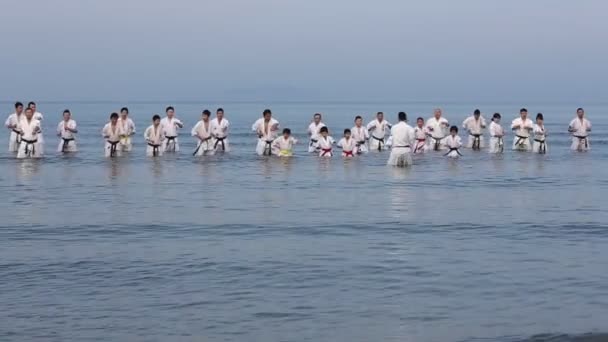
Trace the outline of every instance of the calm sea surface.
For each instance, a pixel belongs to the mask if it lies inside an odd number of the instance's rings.
[[[544,112],[549,133],[549,155],[506,152],[502,157],[465,150],[457,162],[432,153],[415,159],[415,165],[407,170],[385,167],[388,153],[373,153],[354,160],[321,160],[306,153],[306,129],[312,114],[319,110],[337,139],[358,113],[370,120],[376,111],[384,111],[391,122],[402,109],[412,118],[431,115],[433,103],[285,103],[281,104],[245,103],[38,103],[43,114],[47,156],[41,161],[16,161],[6,151],[9,130],[1,131],[0,163],[0,291],[0,341],[432,341],[605,340],[608,329],[608,122],[607,105],[585,105],[594,128],[591,153],[570,153],[567,126],[579,104],[529,104],[530,113]],[[190,156],[195,144],[188,134],[204,108],[214,109],[222,105],[231,124],[232,153],[197,160]],[[255,139],[249,128],[267,106],[284,127],[289,127],[301,141],[296,157],[288,161],[255,156]],[[146,158],[142,134],[153,113],[163,114],[165,105],[173,105],[188,128],[181,131],[182,153],[154,160]],[[127,104],[138,129],[134,151],[127,158],[104,160],[100,132],[111,111],[115,111]],[[54,131],[64,107],[70,108],[79,125],[79,153],[73,157],[57,157]],[[517,114],[521,104],[445,104],[444,116],[457,125],[478,106],[488,119],[495,110],[502,113],[505,128]],[[12,112],[12,103],[0,103],[3,115]]]

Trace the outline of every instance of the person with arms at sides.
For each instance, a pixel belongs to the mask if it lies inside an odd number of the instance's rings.
[[[321,128],[326,126],[322,121],[322,113],[315,113],[312,121],[307,130],[310,140],[308,151],[311,153],[316,152],[319,133]]]
[[[333,157],[333,152],[332,148],[336,141],[330,136],[329,137],[329,132],[327,127],[323,127],[320,129],[317,146],[319,152],[319,157]]]
[[[57,151],[61,153],[66,153],[77,152],[77,147],[75,139],[76,134],[78,133],[76,121],[71,118],[71,112],[67,109],[63,111],[63,120],[58,124],[57,129],[57,135],[60,139]]]
[[[164,139],[164,134],[162,126],[160,123],[161,119],[159,115],[154,115],[152,119],[152,124],[145,130],[144,135],[147,144],[146,155],[149,157],[156,157],[162,155],[162,143]]]
[[[276,138],[272,143],[272,153],[280,157],[293,157],[293,147],[297,142],[297,140],[291,136],[291,131],[289,128],[285,128],[282,133],[283,133],[281,137]]]
[[[425,153],[427,149],[426,141],[427,133],[424,120],[421,116],[417,118],[416,126],[414,129],[415,139],[415,143],[413,153],[416,154]]]
[[[17,155],[17,159],[32,158],[38,158],[42,157],[43,151],[42,144],[38,141],[41,130],[40,125],[40,121],[33,118],[34,111],[30,108],[26,108],[24,117],[20,117],[19,128],[22,133],[21,137],[21,141]]]
[[[215,151],[225,152],[229,151],[228,138],[228,131],[230,124],[228,120],[224,118],[224,111],[222,108],[218,108],[216,112],[216,117],[211,122],[211,133],[215,140],[213,147],[214,146]]]
[[[163,152],[179,152],[178,134],[178,130],[183,127],[183,123],[175,117],[175,112],[174,107],[170,106],[166,108],[166,117],[161,120],[161,124],[165,137],[163,144]]]
[[[370,150],[375,151],[382,151],[385,147],[385,140],[387,133],[390,133],[391,125],[388,121],[384,120],[384,116],[383,112],[378,112],[375,119],[368,124],[367,128],[371,137],[370,142]]]
[[[43,114],[37,111],[37,106],[35,102],[31,101],[27,104],[29,105],[26,107],[31,109],[33,113],[33,118],[34,120],[38,120],[40,123],[40,130],[37,137],[38,141],[38,148],[40,155],[43,155],[44,141],[44,139],[42,127],[42,122],[44,117]]]
[[[515,136],[513,142],[513,150],[524,151],[528,152],[532,150],[532,145],[530,139],[530,135],[533,130],[534,126],[533,122],[527,116],[528,114],[527,109],[523,108],[520,111],[520,118],[514,119],[511,125],[511,128],[514,132]]]
[[[591,124],[589,120],[585,118],[585,113],[583,108],[577,108],[577,117],[571,121],[568,130],[568,132],[572,134],[572,140],[571,149],[577,151],[586,151],[590,149],[589,134],[591,131]]]
[[[117,123],[119,125],[122,132],[119,148],[122,152],[130,152],[132,149],[132,136],[134,136],[136,132],[135,124],[132,119],[128,117],[129,111],[127,107],[123,107],[120,111],[120,116]]]
[[[544,125],[544,118],[542,113],[538,113],[536,117],[536,122],[533,128],[534,139],[533,148],[533,152],[543,154],[547,153],[547,145],[546,140],[547,132]]]
[[[503,129],[500,124],[501,116],[499,113],[494,113],[493,117],[489,127],[490,139],[489,153],[503,153],[504,149],[504,136],[505,134]]]
[[[338,147],[342,149],[342,157],[354,157],[357,151],[357,142],[352,138],[350,129],[345,129],[343,138],[341,138],[337,144]]]
[[[445,149],[446,146],[444,140],[448,134],[446,132],[449,126],[449,122],[446,118],[442,117],[442,111],[439,107],[434,110],[434,116],[428,119],[426,123],[426,129],[429,142],[428,143],[429,147],[427,149],[437,151]]]
[[[484,146],[483,131],[486,127],[486,123],[485,118],[481,117],[481,113],[479,109],[476,109],[473,115],[464,120],[463,124],[463,128],[467,131],[469,135],[467,145],[466,147],[475,150],[480,150],[486,146]]]
[[[415,130],[407,124],[407,114],[401,111],[398,115],[398,123],[391,127],[392,147],[391,153],[387,162],[387,165],[392,166],[405,167],[413,164],[411,155],[412,149],[416,140],[415,135]]]
[[[258,136],[258,142],[256,148],[256,153],[261,156],[263,155],[270,156],[272,153],[272,143],[277,136],[279,128],[279,122],[272,117],[272,113],[270,109],[265,109],[263,113],[263,117],[257,120],[252,126],[252,131],[256,132]]]
[[[201,120],[192,128],[191,135],[197,139],[197,146],[194,152],[193,151],[193,156],[213,155],[215,152],[215,148],[216,146],[213,137],[210,118],[211,112],[206,109],[202,112]]]
[[[106,140],[105,145],[105,157],[110,157],[110,158],[122,156],[122,152],[119,146],[121,138],[124,134],[120,125],[118,124],[119,116],[117,113],[112,113],[110,116],[110,122],[105,125],[102,131],[102,137]]]
[[[445,142],[448,152],[444,155],[453,158],[457,158],[462,155],[459,150],[462,146],[461,138],[458,135],[458,127],[453,125],[450,129],[450,135],[445,138]]]
[[[356,151],[357,154],[360,154],[368,152],[368,148],[367,143],[369,139],[369,132],[363,125],[363,120],[361,116],[356,116],[355,121],[355,126],[351,130],[352,134],[352,138],[355,140],[357,148]]]
[[[21,141],[21,137],[22,133],[20,130],[19,125],[22,118],[24,117],[23,112],[23,104],[20,102],[16,102],[14,106],[15,108],[15,113],[9,115],[5,122],[5,126],[11,131],[9,139],[9,152],[16,153],[18,152]]]

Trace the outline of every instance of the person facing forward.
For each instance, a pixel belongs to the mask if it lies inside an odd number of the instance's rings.
[[[425,123],[422,117],[417,118],[416,126],[414,129],[415,139],[415,143],[413,153],[422,153],[426,152],[427,148],[426,142],[427,132],[424,126]]]
[[[336,141],[330,136],[329,137],[329,132],[327,127],[321,127],[319,134],[319,139],[317,144],[317,148],[319,152],[319,157],[333,157],[333,152],[332,148]]]
[[[166,117],[161,120],[162,129],[165,135],[165,139],[163,142],[163,152],[179,152],[178,134],[178,130],[183,127],[183,123],[179,119],[175,117],[175,112],[174,107],[170,106],[166,108]]]
[[[274,140],[272,143],[272,153],[280,157],[293,157],[293,147],[297,142],[297,140],[291,136],[291,131],[289,128],[285,128],[282,135]]]
[[[429,145],[428,149],[434,150],[436,151],[445,149],[445,142],[442,141],[448,135],[446,131],[449,126],[449,121],[442,116],[442,111],[439,107],[434,110],[434,116],[428,119],[426,123],[426,127],[427,135],[429,138]]]
[[[15,153],[18,152],[21,141],[21,137],[22,133],[20,130],[19,125],[22,117],[24,117],[23,112],[23,104],[20,102],[16,102],[14,106],[16,111],[12,114],[10,114],[5,122],[5,126],[11,131],[9,139],[9,152]]]
[[[368,152],[368,148],[367,143],[369,139],[369,132],[363,125],[363,120],[361,116],[355,116],[355,126],[351,130],[352,137],[355,141],[357,146],[356,153],[360,154]]]
[[[279,127],[279,122],[272,117],[272,113],[270,109],[266,109],[263,113],[263,117],[257,120],[252,126],[252,131],[256,132],[258,136],[258,142],[256,148],[256,152],[259,156],[264,155],[270,156],[272,153],[272,143],[275,139],[278,133]]]
[[[459,150],[462,145],[461,139],[458,135],[458,127],[453,125],[450,129],[450,135],[445,138],[445,142],[448,152],[444,155],[453,158],[457,158],[462,155]]]
[[[342,149],[342,157],[354,157],[356,152],[357,152],[357,142],[352,138],[350,129],[345,129],[344,132],[343,138],[341,138],[337,144],[338,147]]]
[[[501,116],[499,113],[494,113],[493,117],[489,127],[490,139],[490,146],[489,153],[503,153],[504,149],[504,136],[505,134],[503,129],[500,124]]]
[[[206,109],[202,112],[201,120],[192,128],[191,135],[197,139],[197,146],[194,152],[193,151],[193,156],[213,155],[215,151],[216,147],[213,139],[213,135],[211,129],[211,123],[210,119],[211,112]]]
[[[375,119],[368,124],[367,127],[372,139],[370,141],[370,150],[378,151],[382,151],[385,147],[385,141],[387,133],[390,133],[391,124],[385,120],[383,112],[378,112]]]
[[[121,156],[122,152],[118,145],[120,144],[121,138],[124,134],[121,128],[118,124],[119,116],[117,113],[112,113],[110,116],[110,122],[106,124],[102,130],[102,135],[105,140],[105,157],[109,157],[111,158]]]
[[[152,119],[152,124],[145,130],[144,135],[147,144],[146,155],[150,157],[162,156],[162,143],[164,139],[163,129],[160,123],[161,119],[159,115],[154,115]]]
[[[577,108],[577,117],[571,121],[568,130],[568,132],[572,134],[572,140],[571,149],[577,151],[586,151],[590,149],[589,134],[591,131],[591,124],[589,120],[585,118],[585,113],[583,108]]]
[[[533,152],[543,154],[547,153],[547,145],[546,140],[547,132],[544,125],[544,118],[542,113],[538,113],[536,117],[536,122],[533,128],[534,139],[533,148]]]
[[[476,109],[473,115],[464,120],[463,124],[463,128],[467,131],[469,135],[467,145],[466,147],[475,150],[479,150],[484,148],[483,131],[486,127],[486,123],[485,118],[481,117],[481,113],[479,109]]]
[[[30,158],[38,158],[42,157],[42,146],[38,139],[41,131],[40,125],[40,121],[33,118],[34,111],[30,108],[25,109],[25,115],[20,119],[19,128],[22,133],[21,136],[21,141],[17,155],[17,159]]]
[[[30,101],[27,108],[28,108],[32,109],[33,115],[33,119],[38,120],[40,123],[40,128],[37,139],[38,139],[38,151],[41,155],[43,154],[44,140],[43,132],[42,128],[43,114],[37,111],[37,106],[35,102],[31,101]]]
[[[307,130],[310,140],[308,150],[310,154],[316,151],[317,147],[318,138],[321,128],[326,126],[322,121],[322,114],[318,113],[315,113],[312,121]]]
[[[399,122],[391,128],[392,146],[391,153],[387,162],[387,165],[392,166],[405,167],[412,164],[412,159],[411,155],[412,147],[415,142],[415,132],[413,128],[407,124],[407,114],[401,111],[398,115]]]
[[[120,127],[122,133],[120,141],[119,149],[124,152],[130,152],[132,149],[132,137],[136,132],[135,124],[132,119],[128,117],[129,111],[127,107],[123,107],[120,111],[120,116],[117,123]]]
[[[527,116],[527,109],[523,108],[520,111],[520,118],[514,119],[511,125],[511,129],[514,131],[515,135],[513,142],[513,150],[524,151],[532,151],[532,146],[530,140],[530,135],[533,130],[534,126],[532,121]]]
[[[213,147],[214,146],[215,151],[219,151],[224,152],[229,151],[228,140],[228,131],[230,124],[228,120],[224,118],[224,111],[222,108],[218,108],[216,112],[216,117],[211,122],[211,133],[215,140]]]
[[[67,109],[63,111],[63,120],[58,124],[57,129],[57,135],[60,139],[57,151],[63,153],[77,152],[77,148],[75,138],[76,134],[78,133],[77,128],[76,121],[71,118],[71,112]]]

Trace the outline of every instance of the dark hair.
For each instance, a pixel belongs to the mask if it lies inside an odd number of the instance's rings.
[[[319,131],[321,133],[326,132],[324,133],[328,133],[328,128],[324,126],[325,127],[321,127]]]
[[[120,112],[123,113],[121,112],[126,112],[128,115],[129,111],[127,107],[123,107],[124,108],[121,108]]]
[[[321,118],[322,116],[322,114],[320,113],[316,113],[312,116],[314,117],[318,117],[317,116]]]
[[[211,112],[209,110],[205,109],[206,110],[203,110],[202,114],[205,115],[210,116],[211,114]]]
[[[424,118],[420,117],[419,118],[418,116],[417,121],[423,121],[424,123]]]
[[[32,111],[32,108],[28,107],[24,110],[27,112],[28,110],[31,111]]]
[[[584,113],[584,109],[582,107],[578,107],[580,108],[577,108],[577,113],[579,111],[583,111]]]
[[[169,110],[174,111],[174,108],[172,106],[168,106],[166,109],[166,113],[167,112],[171,111]]]
[[[536,117],[536,121],[537,120],[539,119],[544,121],[544,118],[542,113],[538,113]]]
[[[377,112],[376,116],[377,114],[377,116],[380,115],[384,115],[384,113],[382,112]]]
[[[480,115],[481,113],[479,109],[475,109],[474,114],[475,115]]]
[[[67,114],[65,113],[71,114],[70,110],[69,109],[65,109],[63,112],[63,114]]]
[[[285,128],[284,130],[283,128],[283,134],[291,134],[291,130],[289,128]]]
[[[493,115],[493,119],[500,119],[501,117],[500,113],[494,113]]]
[[[114,119],[114,118],[118,119],[118,117],[119,117],[117,113],[113,112],[112,114],[111,112],[110,119]]]
[[[399,111],[398,116],[399,121],[405,121],[407,120],[407,116],[405,112],[400,112]]]
[[[36,106],[36,103],[32,101],[31,100],[28,104],[28,107],[31,107],[32,105]]]
[[[528,112],[526,108],[521,108],[520,111],[520,113],[525,112],[527,113]]]
[[[361,119],[363,118],[359,115],[358,114],[355,118],[355,121],[359,119]]]
[[[162,118],[157,114],[155,114],[152,119],[154,121],[159,120]]]
[[[15,109],[19,107],[23,107],[23,103],[19,102],[16,102],[15,105]]]
[[[219,108],[215,111],[217,112],[221,112],[224,113],[224,112],[223,108]]]
[[[454,125],[455,126],[451,126],[450,128],[450,132],[454,132],[458,133],[458,127]]]
[[[351,130],[347,128],[347,129],[344,130],[344,135],[349,134],[351,134]]]
[[[265,109],[263,112],[264,117],[266,114],[272,114],[271,110],[269,109]]]

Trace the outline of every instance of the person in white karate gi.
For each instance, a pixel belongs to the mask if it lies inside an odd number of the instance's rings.
[[[146,152],[146,156],[153,157],[162,156],[163,151],[162,148],[162,144],[165,136],[163,131],[163,127],[160,123],[162,118],[158,115],[154,115],[152,119],[152,124],[145,130],[144,134],[144,138],[147,144]]]
[[[270,156],[272,153],[272,142],[276,139],[279,129],[279,122],[272,117],[272,113],[270,109],[266,109],[263,113],[263,117],[257,120],[252,126],[252,131],[256,133],[258,137],[258,141],[256,147],[256,153],[261,156],[263,155]]]
[[[309,153],[317,152],[317,145],[319,133],[321,128],[326,126],[322,121],[322,113],[315,113],[313,117],[312,121],[309,126],[307,132],[309,136],[309,145],[308,149]]]
[[[75,138],[77,133],[78,133],[76,121],[72,119],[70,110],[67,109],[63,111],[63,120],[58,123],[57,130],[57,135],[60,139],[58,147],[56,152],[63,153],[70,153],[77,152],[77,146]]]
[[[451,158],[457,158],[463,155],[458,151],[462,146],[462,142],[460,137],[458,135],[458,127],[453,125],[450,129],[450,134],[445,139],[445,144],[448,151],[445,155]]]
[[[273,154],[279,157],[293,157],[293,148],[296,143],[297,145],[297,140],[291,136],[291,130],[288,128],[284,128],[281,136],[275,139],[272,143],[271,149]]]
[[[414,128],[407,124],[407,114],[401,111],[398,115],[398,123],[392,126],[391,130],[392,144],[391,153],[387,162],[387,165],[391,166],[406,167],[412,165],[412,159],[411,152],[416,140]]]
[[[360,116],[355,116],[355,126],[351,130],[352,137],[355,141],[357,146],[356,153],[359,154],[367,153],[368,151],[369,132],[366,127],[363,127],[363,118]]]
[[[489,153],[504,153],[504,138],[505,134],[504,130],[500,124],[501,119],[501,115],[499,113],[495,113],[490,124],[489,129],[490,138],[489,145]]]
[[[335,140],[329,135],[329,131],[327,127],[321,127],[319,134],[319,139],[317,145],[318,153],[319,157],[333,157],[333,145],[335,144]]]
[[[44,154],[44,138],[42,125],[44,117],[43,114],[38,111],[37,110],[37,106],[35,102],[31,101],[28,104],[27,108],[31,108],[33,112],[33,118],[36,120],[40,121],[40,131],[38,134],[38,148],[41,155]]]
[[[15,112],[9,115],[5,122],[5,126],[11,131],[9,138],[9,152],[16,153],[18,152],[21,141],[21,137],[22,133],[20,130],[19,125],[22,117],[24,117],[23,111],[24,107],[21,102],[16,102],[14,106],[15,108]]]
[[[129,111],[127,107],[123,107],[120,111],[120,116],[117,123],[120,127],[122,134],[120,141],[120,145],[117,147],[123,152],[130,152],[132,149],[132,138],[136,132],[136,128],[134,123],[132,119],[128,117]]]
[[[428,147],[426,141],[428,133],[425,126],[425,122],[422,117],[418,117],[416,123],[416,127],[414,128],[415,140],[413,151],[414,154],[418,154],[427,152]]]
[[[532,150],[532,146],[530,137],[534,127],[533,121],[528,118],[528,113],[527,109],[523,108],[520,111],[520,117],[513,120],[511,126],[511,128],[515,135],[513,142],[513,150],[530,152]]]
[[[210,118],[211,112],[206,109],[202,113],[202,117],[193,128],[191,132],[191,135],[196,138],[197,146],[192,156],[214,155],[216,148],[215,141],[212,132],[212,127]]]
[[[230,126],[230,122],[224,118],[224,111],[222,108],[218,108],[216,112],[216,117],[211,122],[211,132],[213,136],[214,140],[214,148],[216,152],[229,152],[228,135],[228,131]]]
[[[472,115],[465,119],[462,125],[464,130],[469,134],[466,147],[475,150],[480,150],[485,147],[483,134],[486,127],[486,123],[485,119],[481,115],[480,109],[476,109]]]
[[[350,158],[355,156],[357,153],[357,142],[352,138],[352,134],[350,129],[345,129],[343,137],[338,141],[337,146],[342,149],[342,157]]]
[[[20,117],[19,128],[21,132],[21,141],[17,155],[17,159],[32,158],[40,158],[43,154],[43,150],[42,145],[38,139],[41,131],[40,122],[39,120],[33,118],[34,111],[30,108],[26,108],[24,116]]]
[[[387,134],[390,134],[391,125],[388,121],[384,120],[384,116],[383,112],[378,112],[375,119],[368,124],[367,127],[370,135],[369,146],[371,151],[381,151],[385,149]]]
[[[533,153],[546,154],[547,152],[547,144],[546,139],[547,135],[547,131],[544,124],[544,118],[542,113],[538,113],[536,117],[536,122],[533,128],[534,141],[533,146]]]
[[[174,107],[170,106],[166,108],[166,116],[161,120],[161,124],[165,135],[165,139],[163,141],[163,152],[178,152],[179,150],[178,133],[179,129],[183,128],[183,123],[179,119],[175,117],[175,111]]]
[[[426,123],[426,128],[428,139],[428,150],[432,150],[436,151],[443,150],[446,148],[444,140],[448,135],[447,131],[449,127],[449,123],[447,119],[442,116],[442,111],[439,107],[434,110],[434,116],[428,119]]]
[[[107,158],[111,158],[118,157],[122,155],[122,150],[120,147],[121,137],[123,137],[125,133],[122,129],[120,125],[118,125],[119,116],[118,113],[112,113],[110,116],[110,122],[106,124],[102,130],[102,136],[105,140],[104,149],[106,159]]]
[[[569,125],[568,131],[572,136],[572,140],[571,149],[575,151],[588,151],[590,147],[589,135],[591,131],[591,123],[585,116],[585,112],[583,108],[577,108],[577,117],[572,120]]]

